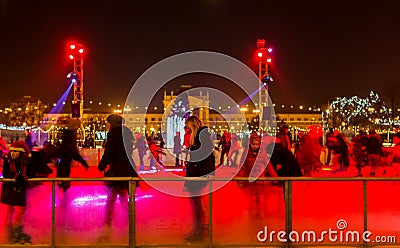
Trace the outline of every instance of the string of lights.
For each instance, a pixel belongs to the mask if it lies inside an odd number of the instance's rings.
[[[387,107],[384,101],[380,98],[378,94],[372,91],[371,91],[368,97],[362,98],[355,96],[349,98],[345,97],[339,97],[331,102],[329,108],[325,110],[323,114],[325,119],[329,122],[339,121],[343,123],[342,125],[346,126],[364,124],[370,124],[386,126],[393,125],[400,125],[399,116],[394,116],[393,113],[400,111],[400,109],[394,110]]]

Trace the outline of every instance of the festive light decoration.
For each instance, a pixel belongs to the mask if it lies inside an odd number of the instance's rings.
[[[330,104],[329,108],[324,111],[323,116],[327,121],[329,123],[333,124],[333,126],[338,126],[334,124],[338,124],[344,123],[345,126],[353,125],[366,124],[371,124],[388,126],[389,125],[400,125],[400,122],[398,118],[391,119],[391,111],[386,105],[383,100],[381,100],[378,94],[372,91],[367,98],[361,98],[357,96],[354,96],[350,98],[343,97],[339,97],[334,100]]]

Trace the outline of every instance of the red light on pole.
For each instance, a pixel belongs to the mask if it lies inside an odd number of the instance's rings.
[[[74,50],[75,49],[75,45],[73,44],[71,44],[70,47],[70,49]]]
[[[85,51],[82,49],[83,48],[79,49],[79,53],[81,53],[81,54]]]
[[[272,61],[271,58],[267,58],[267,62],[270,63]]]
[[[72,61],[74,58],[75,57],[71,54],[70,53],[69,57]]]
[[[261,58],[263,57],[263,53],[262,52],[258,52],[257,55],[260,59]]]
[[[264,48],[265,46],[265,39],[258,39],[257,42],[257,48]]]

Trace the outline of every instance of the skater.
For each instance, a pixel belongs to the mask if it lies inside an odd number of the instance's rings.
[[[327,158],[325,164],[326,165],[330,165],[333,153],[333,152],[337,138],[336,139],[337,134],[335,134],[333,127],[329,128],[329,132],[326,135],[326,140],[327,154]]]
[[[393,150],[393,155],[392,160],[391,162],[393,167],[395,171],[395,175],[398,176],[399,176],[400,158],[400,133],[396,133],[393,137],[393,141],[394,145]]]
[[[184,161],[185,167],[187,164],[188,158],[190,145],[191,131],[187,126],[184,127],[185,135],[184,133],[183,148],[183,153],[185,154]]]
[[[146,145],[146,142],[144,138],[142,133],[137,133],[136,136],[136,143],[134,149],[137,149],[138,151],[139,160],[140,166],[139,170],[141,170],[141,171],[145,169],[144,165],[144,161],[143,159],[146,154],[146,152],[148,149]]]
[[[333,173],[342,172],[346,172],[350,162],[349,163],[349,158],[348,145],[345,140],[344,135],[340,133],[336,135],[337,140],[334,146],[332,162],[334,170]]]
[[[363,177],[362,172],[363,162],[365,165],[366,149],[366,143],[368,138],[366,132],[362,130],[359,130],[359,134],[353,137],[351,141],[352,141],[353,145],[353,159],[354,159],[356,163],[357,173],[356,177]]]
[[[316,168],[321,167],[320,157],[322,146],[322,127],[318,125],[312,125],[308,127],[308,133],[302,137],[301,142],[301,147],[297,155],[297,158],[301,168],[303,171],[303,176],[310,177],[312,176],[311,172],[316,170]]]
[[[293,153],[289,150],[285,146],[281,141],[280,138],[276,137],[275,143],[273,148],[269,147],[268,150],[274,150],[270,157],[270,162],[279,177],[301,177],[302,173],[300,165]]]
[[[237,168],[237,163],[240,158],[239,157],[240,152],[242,149],[241,143],[236,133],[232,133],[231,136],[231,146],[228,153],[227,158],[228,156],[228,161],[230,161],[230,167]]]
[[[123,126],[123,119],[120,115],[112,114],[106,118],[106,129],[108,130],[107,139],[103,155],[98,165],[98,169],[103,172],[105,177],[138,177],[135,164],[132,158],[133,144],[133,135],[129,128]],[[114,206],[118,196],[121,202],[125,204],[126,212],[128,209],[128,197],[129,183],[125,181],[107,181],[106,185],[109,191],[106,204],[105,223],[105,228],[104,232],[99,239],[100,241],[107,239],[111,230],[112,221],[114,210]],[[124,141],[126,145],[124,147]]]
[[[178,167],[183,166],[183,162],[180,158],[182,150],[182,148],[180,136],[180,132],[176,132],[176,135],[174,137],[174,143],[173,152],[175,155],[175,166]]]
[[[260,161],[267,161],[266,159],[256,160],[259,154],[261,143],[261,136],[253,131],[250,137],[249,148],[248,146],[241,156],[240,163],[241,167],[237,174],[237,177],[244,177],[248,179],[244,181],[238,181],[238,186],[244,193],[248,199],[248,205],[250,210],[254,210],[252,213],[254,218],[260,217],[259,214],[263,212],[262,208],[266,203],[265,199],[266,195],[265,192],[266,182],[262,181],[250,181],[250,179],[254,179],[265,176],[276,177],[277,175],[270,162],[266,166],[262,163],[257,162]]]
[[[56,177],[69,177],[71,172],[71,165],[72,159],[82,164],[87,171],[89,167],[87,163],[79,153],[77,146],[76,131],[69,129],[64,129],[62,135],[62,142],[59,148],[59,156],[58,154],[59,162],[57,165],[57,170]],[[64,181],[58,183],[59,188],[65,193],[70,187],[70,181]]]
[[[376,132],[376,131],[371,129],[370,131],[369,129],[369,134],[368,138],[366,142],[366,149],[368,162],[371,167],[370,176],[375,176],[377,169],[377,165],[381,162],[381,158],[383,154],[382,147],[381,137]]]
[[[150,137],[147,137],[147,142],[149,147],[150,153],[149,160],[150,158],[150,170],[164,171],[165,169],[165,168],[161,160],[160,155],[166,155],[166,154],[161,147],[158,147],[154,140]]]
[[[226,166],[229,166],[229,159],[228,155],[230,150],[231,144],[231,135],[226,131],[225,130],[217,147],[221,149],[221,152],[219,166],[223,166],[224,164],[225,154],[227,154],[227,162]]]
[[[6,142],[2,136],[0,136],[0,167],[4,166],[3,165],[4,157],[8,152],[8,147]]]
[[[8,207],[5,214],[7,234],[8,240],[12,243],[31,243],[31,237],[23,231],[23,219],[26,207],[27,199],[27,182],[28,178],[27,173],[30,151],[28,145],[23,141],[16,141],[11,144],[8,153],[5,158],[3,168],[3,178],[15,179],[15,182],[3,182],[2,186],[1,201],[3,203]]]
[[[186,177],[200,177],[212,174],[213,176],[215,169],[215,158],[213,153],[214,147],[208,127],[204,126],[199,118],[195,116],[191,116],[186,120],[186,125],[191,131],[191,135],[189,153],[190,160],[187,162]],[[206,181],[185,181],[185,191],[188,191],[190,195],[190,200],[192,209],[193,227],[192,231],[184,239],[189,242],[196,241],[202,241],[204,238],[203,221],[206,212],[203,200],[203,195],[201,191],[207,186],[208,182]]]
[[[281,126],[277,135],[276,136],[281,142],[282,146],[289,150],[290,151],[292,151],[290,135],[289,134],[289,127],[286,125],[282,125],[284,126]]]
[[[8,147],[6,142],[2,136],[0,136],[0,158],[2,158],[4,154],[5,155],[6,155],[8,151]]]

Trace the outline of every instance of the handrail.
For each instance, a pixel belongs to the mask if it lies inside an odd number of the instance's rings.
[[[176,177],[154,178],[126,177],[109,177],[87,178],[30,178],[27,182],[51,182],[52,192],[52,210],[51,243],[51,248],[60,247],[56,245],[55,230],[55,221],[56,213],[55,209],[56,193],[56,182],[61,181],[129,181],[129,199],[128,203],[129,209],[129,248],[138,247],[136,243],[136,205],[135,201],[136,185],[135,181],[248,181],[250,178],[242,177],[227,178],[211,176],[213,177]],[[367,178],[357,177],[259,177],[256,181],[284,181],[285,217],[285,232],[289,234],[292,230],[292,214],[293,210],[292,201],[292,182],[342,181],[363,182],[363,227],[364,231],[368,231],[368,225],[367,182],[374,181],[400,181],[400,178],[394,177],[371,177]],[[213,244],[213,227],[212,218],[213,212],[212,208],[213,200],[212,184],[210,182],[208,195],[209,213],[208,247],[219,246],[225,246],[222,244]],[[286,247],[292,247],[307,246],[307,244],[293,244],[289,242],[283,245],[271,244],[267,246]],[[357,247],[374,247],[380,244],[362,243],[360,244],[351,244],[351,246]],[[236,244],[238,245],[229,244],[229,247],[239,247],[243,246],[250,247],[255,245]],[[385,243],[385,246],[399,247],[399,243]],[[0,178],[0,182],[16,182],[12,179]],[[331,244],[321,244],[321,246],[341,246],[333,243]],[[10,246],[0,244],[0,247]],[[179,244],[174,246],[188,246]],[[172,245],[164,245],[167,247]],[[163,245],[159,245],[161,248]]]
[[[109,177],[87,178],[75,178],[55,177],[53,178],[32,178],[28,179],[28,182],[33,181],[33,182],[66,181],[249,181],[249,178],[245,177],[236,177],[232,178],[226,177],[162,177],[152,178],[148,177],[144,178],[138,177]],[[255,180],[258,181],[400,181],[400,177],[370,177],[366,178],[360,177],[260,177]],[[15,182],[15,179],[0,178],[0,182]]]

